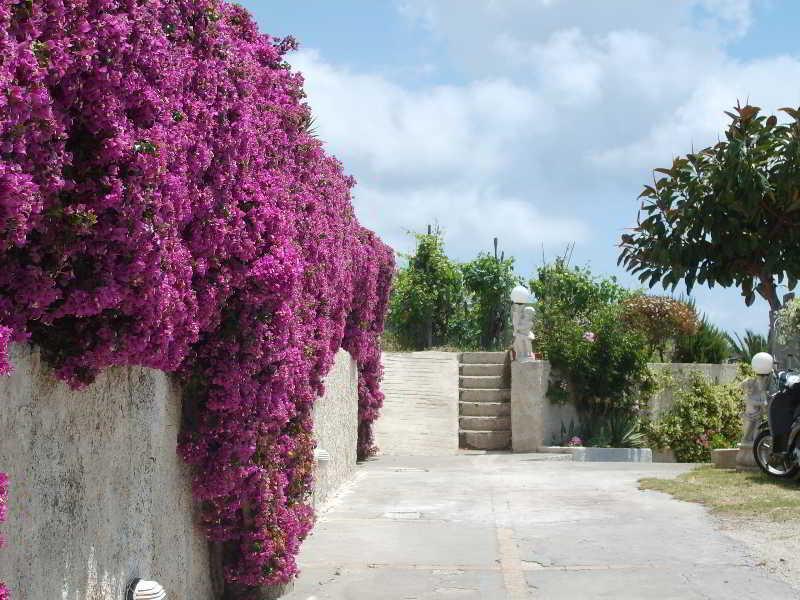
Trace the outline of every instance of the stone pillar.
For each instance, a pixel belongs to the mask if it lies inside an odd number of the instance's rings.
[[[511,406],[512,452],[535,452],[548,441],[545,437],[546,405],[549,401],[546,396],[550,373],[550,363],[546,361],[532,361],[524,362],[514,361],[512,365]]]

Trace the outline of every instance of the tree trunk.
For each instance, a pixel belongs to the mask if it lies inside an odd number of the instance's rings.
[[[759,293],[768,303],[770,307],[769,316],[769,323],[768,346],[770,352],[779,363],[785,362],[785,356],[781,357],[781,349],[777,339],[776,328],[776,320],[778,311],[783,307],[782,303],[778,295],[776,286],[772,275],[761,275],[759,279],[762,285],[762,289]]]

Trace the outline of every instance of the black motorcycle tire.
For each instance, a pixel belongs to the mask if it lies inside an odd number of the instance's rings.
[[[753,454],[755,462],[763,472],[772,477],[780,479],[791,479],[797,476],[800,472],[800,466],[796,463],[791,466],[787,471],[779,471],[766,464],[766,458],[760,450],[760,447],[766,443],[771,446],[771,443],[765,439],[771,437],[769,430],[764,430],[757,435],[753,443]]]

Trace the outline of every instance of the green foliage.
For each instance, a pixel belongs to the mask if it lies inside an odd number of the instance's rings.
[[[584,429],[584,435],[588,446],[597,447],[632,448],[640,448],[646,445],[646,437],[642,431],[639,417],[626,410],[614,410],[606,415],[587,422]]]
[[[730,358],[732,352],[727,335],[720,329],[710,323],[706,316],[703,316],[695,333],[690,335],[680,335],[676,337],[674,350],[672,358],[673,362],[688,363],[721,363]]]
[[[647,386],[651,376],[647,367],[649,350],[646,338],[641,332],[626,326],[622,318],[623,308],[620,301],[628,296],[627,292],[612,279],[597,279],[586,269],[570,268],[563,259],[539,269],[538,278],[530,282],[537,299],[537,349],[549,359],[555,372],[564,379],[552,381],[548,394],[552,401],[566,401],[573,398],[579,409],[590,414],[590,418],[604,417],[619,409],[635,412],[642,388]]]
[[[452,343],[464,334],[464,317],[467,307],[461,270],[458,265],[446,256],[441,232],[437,229],[427,234],[416,234],[417,245],[414,254],[407,257],[408,266],[398,270],[395,277],[388,319],[388,332],[400,347],[418,350]]]
[[[749,364],[751,362],[754,355],[760,352],[767,352],[769,344],[766,337],[751,330],[747,329],[743,338],[738,334],[731,335],[726,333],[727,338],[732,350],[733,357],[739,361]]]
[[[670,409],[656,421],[649,422],[644,425],[644,433],[650,445],[655,448],[671,448],[679,462],[709,462],[711,449],[735,447],[741,436],[741,418],[742,400],[738,382],[722,385],[713,383],[698,372],[693,372],[685,384],[675,384],[673,379],[667,384],[673,387],[674,402]]]
[[[643,294],[634,294],[623,301],[623,317],[627,325],[640,331],[646,338],[650,347],[651,355],[657,353],[660,360],[664,363],[668,344],[678,336],[690,336],[696,333],[699,324],[694,306],[684,301],[664,296],[651,296]]]
[[[494,256],[487,253],[480,253],[476,259],[462,266],[465,287],[470,299],[470,311],[469,320],[474,323],[477,329],[479,347],[486,350],[497,350],[503,347],[510,322],[510,307],[509,297],[512,289],[520,283],[520,279],[514,272],[514,259]]]
[[[695,283],[739,287],[748,306],[760,295],[768,301],[772,310],[782,307],[775,288],[788,276],[789,289],[795,288],[800,262],[800,229],[797,216],[800,209],[800,110],[781,109],[793,119],[787,124],[778,124],[776,116],[760,116],[760,108],[748,105],[727,113],[731,120],[724,139],[714,146],[675,159],[671,167],[655,169],[660,176],[639,195],[643,200],[638,226],[630,233],[622,236],[620,262],[652,287],[659,282],[674,289],[682,280],[690,292]]]
[[[420,350],[433,347],[449,347],[464,350],[497,350],[504,346],[510,323],[510,292],[521,280],[514,273],[514,259],[486,253],[480,253],[475,260],[461,265],[446,256],[441,230],[437,229],[425,234],[415,234],[417,244],[414,253],[407,257],[408,264],[396,273],[384,347],[403,350]]]
[[[539,301],[538,313],[543,319],[548,314],[556,314],[571,318],[578,318],[589,314],[597,308],[620,301],[628,295],[627,290],[618,284],[613,277],[605,279],[594,277],[589,269],[569,266],[565,258],[558,258],[553,263],[545,265],[538,270],[537,277],[530,281],[530,289]]]
[[[778,312],[777,319],[776,332],[778,337],[782,343],[788,343],[794,338],[800,336],[800,300],[796,299],[791,299],[783,309]]]

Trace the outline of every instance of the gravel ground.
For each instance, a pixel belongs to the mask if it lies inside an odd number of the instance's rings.
[[[800,521],[782,523],[738,517],[716,517],[720,530],[732,538],[744,544],[749,550],[751,555],[772,574],[782,579],[800,591]]]

